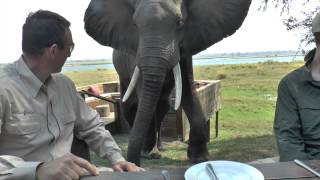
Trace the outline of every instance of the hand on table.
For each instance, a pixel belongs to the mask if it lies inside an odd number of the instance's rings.
[[[78,179],[82,176],[87,175],[99,175],[99,173],[96,167],[84,159],[81,158],[71,154],[69,154],[57,159],[46,162],[38,166],[36,173],[36,178],[39,180],[54,180],[58,179],[61,180],[74,180]]]
[[[112,167],[114,171],[121,172],[127,171],[130,172],[136,172],[145,171],[144,169],[138,166],[137,166],[133,163],[127,161],[123,161],[121,162],[120,162],[116,164]]]

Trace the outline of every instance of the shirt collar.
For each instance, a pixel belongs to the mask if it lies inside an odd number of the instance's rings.
[[[307,53],[308,54],[304,57],[305,65],[308,67],[312,61],[314,57],[316,50],[316,48],[313,49]]]
[[[48,87],[51,83],[53,80],[53,79],[50,74],[50,76],[46,82],[46,85],[43,84],[32,72],[29,68],[24,61],[22,55],[17,62],[14,63],[17,71],[19,74],[21,79],[22,79],[26,86],[26,91],[30,91],[29,92],[33,98],[36,97],[39,92],[43,86],[44,86]]]

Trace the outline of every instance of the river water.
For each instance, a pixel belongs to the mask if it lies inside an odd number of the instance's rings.
[[[247,64],[263,62],[269,61],[282,62],[288,62],[300,60],[303,60],[303,56],[275,56],[271,57],[227,57],[207,58],[195,59],[193,60],[193,64],[194,66],[203,65],[215,65],[234,64]],[[62,70],[62,72],[75,71],[86,71],[90,70],[109,69],[114,69],[114,68],[113,64],[99,64],[93,65],[95,64],[91,65],[86,65],[68,66],[64,66]]]

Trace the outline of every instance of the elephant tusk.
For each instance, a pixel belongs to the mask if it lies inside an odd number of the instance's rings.
[[[122,101],[124,102],[128,99],[132,92],[136,84],[139,77],[139,75],[140,71],[138,67],[136,66],[132,77],[130,83],[124,96],[123,97]]]
[[[181,71],[179,63],[173,68],[173,72],[175,81],[175,87],[176,91],[175,96],[175,109],[176,111],[179,107],[181,103],[182,89],[182,82]]]

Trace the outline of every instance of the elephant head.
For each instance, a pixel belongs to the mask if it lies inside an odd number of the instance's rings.
[[[86,32],[94,39],[101,44],[135,56],[136,60],[136,69],[126,94],[123,99],[127,98],[137,79],[141,78],[143,83],[141,90],[138,108],[135,119],[135,123],[132,129],[129,142],[128,160],[140,163],[138,159],[142,146],[142,142],[135,141],[134,139],[144,139],[158,101],[165,80],[168,73],[174,71],[175,83],[177,88],[176,99],[176,108],[179,106],[181,97],[181,75],[179,63],[181,59],[181,54],[191,56],[207,48],[213,44],[232,34],[240,27],[246,16],[251,2],[251,0],[91,0],[91,1],[86,11],[84,20]],[[132,138],[131,135],[140,136]],[[143,119],[150,119],[150,121],[142,120]]]

